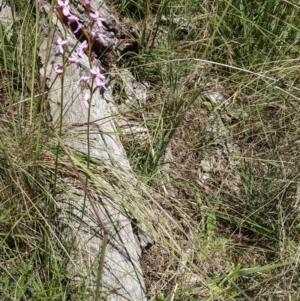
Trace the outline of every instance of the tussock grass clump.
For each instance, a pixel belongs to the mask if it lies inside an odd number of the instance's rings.
[[[40,37],[36,35],[35,30],[36,7],[22,1],[11,2],[12,19],[2,20],[0,33],[1,37],[0,62],[1,91],[0,110],[0,192],[0,268],[1,272],[0,289],[0,300],[65,300],[69,294],[79,292],[80,288],[68,286],[69,280],[64,270],[68,260],[68,246],[62,245],[53,226],[53,221],[55,201],[52,191],[55,158],[51,141],[53,135],[49,129],[43,125],[45,116],[41,102],[40,96],[42,92],[39,83],[37,59],[38,55],[38,49],[37,45],[40,41]]]
[[[150,79],[150,97],[143,116],[149,131],[148,148],[146,143],[134,149],[131,141],[125,139],[133,165],[152,186],[168,197],[173,205],[165,205],[182,224],[187,225],[189,240],[182,239],[182,252],[192,261],[187,264],[187,270],[194,275],[188,282],[177,279],[180,259],[172,265],[166,265],[160,281],[148,282],[149,288],[159,292],[157,300],[225,300],[239,296],[248,300],[297,299],[295,278],[298,273],[295,260],[299,251],[290,246],[297,241],[299,179],[298,138],[299,113],[296,105],[299,96],[298,79],[297,39],[299,35],[298,12],[294,6],[285,2],[273,1],[250,3],[243,1],[205,1],[199,4],[176,1],[165,10],[153,12],[147,18],[149,26],[144,30],[150,34],[148,48],[127,63],[144,80]],[[149,278],[155,277],[150,267]],[[152,252],[150,259],[155,262],[155,256]],[[248,276],[242,276],[244,268]],[[156,251],[158,260],[162,256]],[[149,180],[144,176],[150,173]]]

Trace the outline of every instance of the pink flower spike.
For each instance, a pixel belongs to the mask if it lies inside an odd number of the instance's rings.
[[[86,93],[84,96],[83,102],[82,100],[81,102],[81,107],[89,108],[89,105],[90,95]]]
[[[98,11],[95,11],[93,14],[91,11],[90,16],[96,23],[97,23],[99,27],[103,26],[103,23],[101,23],[105,21],[105,19],[100,17]]]
[[[65,0],[65,2],[61,0],[57,0],[57,4],[58,4],[60,8],[61,6],[63,13],[63,15],[67,17],[68,15],[69,17],[70,13],[68,6],[69,4],[69,0]]]
[[[87,6],[90,5],[90,0],[84,0],[83,2],[85,3],[83,4]]]
[[[63,45],[67,44],[67,41],[62,39],[60,36],[56,41],[56,54],[62,54],[64,53],[64,49]]]

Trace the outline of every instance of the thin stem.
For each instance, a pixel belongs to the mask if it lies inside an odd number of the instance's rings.
[[[65,52],[63,52],[62,57],[62,62],[63,71],[61,77],[60,75],[61,81],[61,86],[60,101],[61,99],[60,108],[60,113],[59,132],[59,136],[61,139],[62,133],[63,124],[63,120],[64,100],[64,76],[66,68],[65,56]],[[58,158],[60,146],[60,145],[59,141],[57,144],[56,151],[55,167],[54,186],[53,188],[55,193],[57,183],[58,163]],[[66,39],[66,30],[64,24],[62,24],[64,29],[64,39]]]
[[[33,67],[32,69],[31,92],[30,110],[29,117],[29,124],[32,125],[33,117],[33,110],[34,94],[35,76],[36,68],[35,70],[36,64],[36,60],[38,56],[37,49],[38,51],[38,45],[37,47],[39,34],[39,1],[36,1],[36,22],[35,26],[36,26],[34,42],[34,50],[33,61],[32,65]]]

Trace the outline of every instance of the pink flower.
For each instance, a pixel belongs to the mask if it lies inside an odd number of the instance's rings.
[[[54,72],[58,74],[62,74],[63,73],[63,69],[61,65],[56,65],[54,68]]]
[[[83,0],[85,6],[86,4],[86,6],[90,5],[90,0]]]
[[[77,17],[74,15],[71,14],[67,16],[68,20],[70,23],[77,22],[79,21],[78,17]]]
[[[77,29],[73,32],[76,33],[82,28],[83,28],[83,25],[79,23],[76,24],[78,25]]]
[[[96,58],[97,58],[97,53],[96,55],[95,51],[92,51],[90,55],[90,56],[92,60]]]
[[[70,13],[68,6],[69,4],[69,0],[65,0],[65,2],[61,0],[57,0],[57,4],[58,4],[60,8],[61,6],[63,13],[63,15],[67,17],[68,15],[69,17]]]
[[[51,76],[51,78],[53,78],[57,75],[61,75],[63,73],[63,69],[61,65],[56,65],[54,68],[53,72]]]
[[[81,67],[80,66],[80,62],[78,57],[77,57],[73,52],[69,58],[68,57],[68,62],[71,64],[76,64],[77,68]]]
[[[90,78],[89,76],[83,76],[79,79],[78,83],[82,82],[86,84],[87,86],[88,84],[88,80],[89,82]]]
[[[80,106],[81,104],[81,107],[89,108],[90,95],[86,93],[84,96],[84,99],[82,100]]]
[[[84,40],[81,44],[76,51],[76,52],[78,56],[82,56],[82,55],[85,49],[86,50],[88,48],[88,44],[86,40]]]
[[[105,19],[100,17],[98,11],[95,11],[93,14],[91,11],[90,16],[96,23],[97,23],[99,27],[103,26],[103,23],[101,23],[105,21]]]
[[[56,54],[62,54],[64,53],[64,49],[63,45],[67,44],[67,41],[62,39],[60,36],[56,41]]]
[[[104,40],[105,35],[102,34],[98,31],[100,30],[92,30],[91,32],[91,36],[92,35],[94,39],[98,39],[103,43],[105,43],[105,38]]]
[[[97,88],[104,88],[106,91],[105,82],[104,84],[105,77],[104,75],[100,73],[100,68],[96,66],[93,66],[93,67],[90,71],[93,76],[95,80],[96,89]]]
[[[85,40],[81,43],[80,47],[84,50],[86,50],[88,48],[88,44],[86,40]]]
[[[104,75],[100,73],[100,68],[96,66],[93,66],[92,70],[91,68],[90,70],[91,74],[96,78],[97,77],[101,79],[102,80],[106,79],[105,78],[105,77]]]
[[[95,80],[96,88],[102,88],[106,90],[107,90],[107,89],[104,82],[98,77],[96,77]]]

